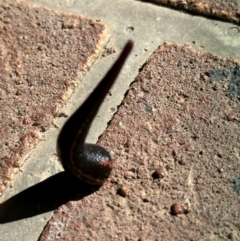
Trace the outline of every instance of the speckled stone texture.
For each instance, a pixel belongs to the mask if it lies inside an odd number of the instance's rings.
[[[78,201],[71,201],[59,208],[51,219],[40,237],[39,241],[66,240],[135,240],[162,241],[177,240],[181,241],[194,240],[240,240],[240,199],[239,194],[240,160],[240,105],[239,101],[240,91],[240,64],[236,61],[221,58],[208,53],[200,53],[187,46],[180,46],[176,44],[164,43],[150,57],[140,71],[106,130],[97,142],[110,151],[115,163],[113,173],[107,182],[96,192]],[[178,204],[173,209],[172,204]]]
[[[57,13],[46,9],[29,6],[25,3],[20,3],[13,0],[7,1],[1,0],[0,5],[0,96],[0,144],[1,148],[0,159],[0,195],[9,184],[15,172],[23,162],[24,158],[37,143],[41,135],[51,124],[54,118],[59,114],[63,104],[68,98],[78,83],[78,79],[84,71],[88,69],[94,59],[96,59],[107,39],[104,25],[83,17],[74,15]]]
[[[240,0],[145,0],[143,1],[153,2],[158,4],[175,8],[193,13],[198,13],[196,14],[204,15],[210,17],[214,17],[225,20],[230,21],[237,23],[240,23]]]

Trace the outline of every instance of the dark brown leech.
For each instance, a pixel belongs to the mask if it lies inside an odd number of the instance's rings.
[[[94,90],[86,100],[68,120],[63,127],[58,137],[57,144],[57,150],[58,156],[65,170],[69,171],[78,178],[92,184],[101,185],[108,177],[112,169],[112,160],[108,152],[104,148],[97,145],[84,143],[91,124],[96,115],[98,110],[109,90],[112,86],[132,48],[133,43],[129,40],[119,57],[112,67]]]

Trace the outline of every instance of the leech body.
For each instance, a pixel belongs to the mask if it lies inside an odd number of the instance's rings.
[[[133,44],[130,40],[123,49],[121,54],[112,67],[85,101],[67,121],[60,132],[57,141],[57,154],[65,170],[71,173],[78,178],[88,183],[96,185],[101,185],[109,176],[113,166],[113,162],[110,155],[103,147],[93,144],[85,144],[85,140],[91,124],[97,113],[99,108],[112,85],[116,79],[124,63],[132,48]]]

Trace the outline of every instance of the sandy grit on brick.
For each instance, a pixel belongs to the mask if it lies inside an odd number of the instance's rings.
[[[151,55],[136,78],[106,130],[97,143],[110,150],[115,163],[114,169],[109,181],[102,186],[97,192],[80,200],[69,202],[58,209],[45,228],[39,240],[43,241],[58,240],[167,240],[240,240],[239,210],[240,200],[240,162],[239,158],[240,142],[240,105],[239,101],[240,91],[240,65],[237,61],[221,58],[208,53],[197,52],[190,47],[169,43],[165,43]],[[172,204],[180,204],[176,207],[171,211]],[[121,195],[117,194],[121,185]]]
[[[9,184],[14,174],[32,148],[37,144],[42,132],[46,130],[51,124],[54,118],[59,114],[63,104],[71,94],[78,82],[78,79],[81,75],[92,63],[98,56],[107,39],[104,25],[83,17],[75,15],[56,13],[46,9],[29,6],[25,3],[20,3],[12,0],[10,1],[0,1],[0,71],[1,75],[0,88],[0,133],[1,137],[0,142],[1,149],[0,160],[0,195]]]
[[[143,1],[153,2],[162,5],[172,7],[178,9],[187,11],[191,13],[196,13],[202,15],[204,15],[210,17],[215,17],[224,20],[231,21],[236,23],[240,23],[240,0],[145,0]]]

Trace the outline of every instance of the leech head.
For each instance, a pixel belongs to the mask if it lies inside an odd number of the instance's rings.
[[[85,140],[91,124],[95,117],[101,104],[115,81],[123,66],[132,48],[133,44],[131,41],[128,41],[117,60],[112,67],[85,101],[67,121],[60,132],[57,142],[57,150],[58,156],[65,170],[72,173],[73,175],[82,180],[92,184],[101,185],[109,176],[113,166],[113,162],[108,152],[102,147],[92,144],[85,144]]]

